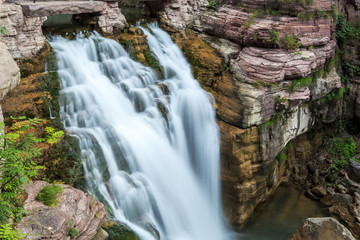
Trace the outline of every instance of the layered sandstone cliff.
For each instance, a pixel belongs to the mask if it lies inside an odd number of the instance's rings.
[[[269,1],[225,0],[221,4],[206,0],[194,1],[171,0],[163,2],[163,7],[159,14],[162,24],[182,33],[184,39],[177,41],[182,44],[192,38],[189,34],[191,29],[215,50],[213,57],[199,53],[197,45],[182,48],[190,61],[195,56],[200,56],[193,65],[195,73],[205,89],[211,91],[215,97],[222,142],[222,179],[225,211],[231,223],[238,226],[245,222],[253,213],[255,208],[271,194],[281,182],[297,171],[294,167],[298,161],[310,158],[321,144],[321,139],[313,146],[309,145],[309,140],[295,141],[301,135],[309,131],[315,125],[333,123],[343,115],[343,101],[344,87],[338,74],[339,57],[336,53],[337,44],[334,33],[336,29],[337,12],[356,14],[359,10],[357,3],[321,0],[309,1]],[[291,161],[282,161],[284,151],[289,148],[292,156],[288,157]],[[351,89],[354,100],[358,95],[358,88]],[[223,61],[214,66],[216,56],[221,57]],[[289,142],[295,142],[296,146],[289,147]],[[208,61],[212,64],[201,64]],[[358,106],[352,102],[350,106]]]

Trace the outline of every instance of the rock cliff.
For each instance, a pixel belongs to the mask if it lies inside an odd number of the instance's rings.
[[[339,56],[336,52],[337,42],[334,33],[336,29],[337,14],[347,12],[350,18],[358,13],[358,3],[320,0],[308,1],[280,1],[272,0],[250,1],[244,0],[204,1],[192,1],[172,0],[163,2],[163,6],[159,13],[159,17],[163,25],[181,33],[172,37],[183,46],[184,53],[192,63],[194,72],[204,88],[212,92],[216,100],[218,121],[221,130],[222,166],[222,179],[225,211],[230,222],[238,227],[249,218],[258,204],[266,199],[283,180],[290,178],[293,161],[284,162],[284,152],[295,139],[312,129],[314,125],[333,123],[343,115],[344,86],[337,72],[341,72]],[[200,53],[197,42],[205,41],[213,50],[212,55]],[[354,87],[347,94],[353,94],[352,100],[358,98],[358,88]],[[294,146],[291,152],[296,153],[293,158],[296,163],[300,155]],[[202,39],[191,42],[191,31]],[[299,148],[315,150],[296,141]],[[349,106],[358,109],[354,103],[350,101]],[[299,159],[312,157],[306,154]],[[320,138],[318,144],[313,144],[319,147],[322,142]]]

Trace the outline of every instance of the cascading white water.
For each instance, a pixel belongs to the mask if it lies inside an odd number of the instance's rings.
[[[159,61],[163,68],[164,79],[159,79],[155,71],[132,60],[125,51],[117,42],[102,37],[95,33],[88,38],[78,35],[76,40],[72,41],[59,37],[54,37],[50,42],[57,55],[59,72],[62,83],[61,98],[61,117],[67,131],[76,136],[79,140],[89,192],[94,192],[98,198],[106,202],[112,210],[115,218],[133,229],[142,240],[156,239],[183,240],[220,240],[229,238],[223,222],[220,199],[219,174],[219,131],[215,119],[215,113],[210,95],[203,91],[191,73],[191,68],[179,49],[173,42],[168,34],[163,31],[155,24],[150,24],[151,33],[144,28],[151,51]]]

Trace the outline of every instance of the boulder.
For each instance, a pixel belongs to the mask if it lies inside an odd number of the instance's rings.
[[[13,59],[6,45],[5,44],[0,42],[0,100],[4,98],[4,97],[9,91],[20,83],[20,70],[16,63]]]
[[[289,240],[347,240],[355,240],[355,239],[349,230],[346,228],[335,219],[330,217],[323,218],[308,218],[305,222],[302,227],[300,227],[297,231]]]
[[[360,180],[360,163],[351,159],[349,162],[349,164],[350,172],[349,170],[350,178],[352,179],[359,182]]]
[[[50,184],[43,181],[34,181],[25,190],[28,197],[25,202],[24,208],[27,210],[27,216],[22,219],[16,228],[27,236],[23,239],[33,240],[44,239],[55,239],[70,240],[69,231],[74,228],[79,232],[73,239],[80,240],[88,240],[93,239],[104,222],[106,215],[105,209],[103,204],[99,202],[94,198],[83,192],[68,185],[60,184],[63,189],[62,195],[58,197],[59,203],[52,207],[47,206],[35,199],[39,191],[45,186]]]

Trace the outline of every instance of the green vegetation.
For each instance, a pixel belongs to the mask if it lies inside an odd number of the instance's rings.
[[[296,91],[301,88],[305,87],[309,87],[313,82],[313,79],[310,77],[305,77],[307,78],[297,79],[292,81],[288,89],[289,92],[291,93]]]
[[[214,0],[208,0],[209,6],[208,4],[208,8],[215,10],[217,9],[217,2]]]
[[[270,40],[273,44],[278,45],[280,40],[279,36],[279,32],[277,30],[273,29],[272,29],[269,34],[270,34]]]
[[[253,14],[251,14],[248,21],[246,22],[244,26],[246,29],[251,28],[249,27],[253,24],[254,20],[257,16],[255,13]]]
[[[144,53],[145,59],[149,66],[154,69],[160,72],[161,72],[161,66],[157,58],[152,54],[151,53],[150,51],[145,51]]]
[[[0,26],[0,34],[8,34],[8,31],[2,26]]]
[[[339,49],[339,58],[341,58],[341,65],[343,73],[342,75],[343,82],[348,82],[347,79],[356,76],[360,76],[360,66],[357,65],[356,58],[353,51],[354,47],[359,47],[360,43],[360,19],[355,23],[346,20],[345,16],[339,15],[337,18],[337,26],[335,34],[338,43]],[[352,45],[353,47],[348,47]]]
[[[281,103],[287,103],[289,100],[288,99],[284,97],[276,96],[274,100],[276,104]]]
[[[333,5],[331,8],[332,10],[332,16],[335,23],[337,22],[338,18],[338,8],[337,10],[336,6]]]
[[[315,11],[315,18],[318,19],[325,18],[329,18],[329,16],[327,12],[325,11],[320,10],[322,9],[316,8]]]
[[[299,17],[300,19],[306,21],[311,20],[315,17],[311,14],[307,14],[302,12],[299,12],[297,15],[298,19]]]
[[[288,50],[293,51],[301,46],[301,43],[299,37],[291,34],[286,34],[282,39],[282,43],[283,41],[284,47]]]
[[[277,86],[277,85],[273,83],[265,82],[257,81],[255,81],[252,83],[254,87],[259,88],[267,87],[272,88],[278,87]]]
[[[282,117],[282,113],[278,112],[277,112],[273,114],[270,120],[262,124],[264,125],[261,126],[266,127],[271,127],[275,126],[275,124],[279,122],[280,120],[281,122]]]
[[[287,160],[286,149],[284,148],[276,157],[275,159],[279,162],[280,165],[286,161]]]
[[[279,11],[274,9],[268,8],[263,8],[265,9],[260,9],[252,10],[253,13],[256,17],[262,15],[266,15],[279,16],[281,15]]]
[[[27,119],[23,117],[18,118],[12,118],[13,122],[9,133],[0,135],[0,170],[1,174],[0,183],[0,234],[5,235],[0,239],[21,239],[21,234],[10,229],[10,225],[4,225],[10,222],[18,222],[26,214],[26,210],[23,207],[23,201],[22,197],[23,189],[23,185],[28,184],[30,180],[38,175],[38,170],[44,168],[40,166],[37,166],[33,159],[41,155],[41,149],[37,145],[42,142],[48,141],[52,143],[58,142],[63,134],[62,131],[56,132],[49,128],[48,130],[53,133],[45,138],[41,138],[35,135],[34,131],[36,126],[44,121],[40,119]],[[0,129],[4,130],[4,123],[0,121]],[[11,236],[10,238],[6,237]]]
[[[280,3],[291,4],[296,4],[301,6],[312,5],[314,2],[314,0],[276,0]]]
[[[333,169],[337,170],[340,168],[346,168],[348,165],[349,160],[355,155],[356,151],[356,143],[353,137],[349,137],[345,138],[339,138],[332,140],[331,139],[330,146],[330,150],[329,148],[332,158],[334,159],[334,163],[332,164],[331,165]]]
[[[37,194],[36,199],[44,203],[45,205],[53,207],[58,203],[58,199],[57,199],[59,195],[63,191],[62,187],[58,185],[53,184],[51,185],[46,186]]]
[[[25,234],[22,234],[18,229],[17,231],[12,228],[10,224],[5,224],[7,225],[0,225],[0,239],[5,240],[17,240],[22,239]]]
[[[340,88],[335,92],[331,92],[327,94],[319,100],[321,104],[322,103],[325,103],[333,100],[337,100],[342,99],[345,91],[345,88]]]
[[[77,236],[79,234],[76,228],[71,228],[69,232],[69,235],[71,239],[75,238],[75,236]]]

